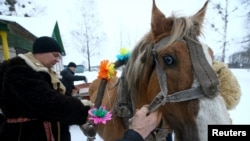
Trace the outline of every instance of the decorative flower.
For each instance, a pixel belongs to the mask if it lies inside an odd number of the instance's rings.
[[[110,78],[115,77],[117,73],[115,69],[114,64],[109,62],[108,60],[104,60],[102,61],[101,62],[101,63],[98,74],[98,78],[100,79],[104,79],[109,80]]]
[[[120,54],[117,55],[117,59],[121,61],[127,61],[130,56],[131,52],[127,49],[125,48],[121,48],[120,50]]]
[[[100,106],[97,110],[97,108],[93,108],[88,111],[88,112],[90,116],[89,120],[91,120],[95,123],[93,124],[100,124],[98,123],[107,124],[105,123],[109,120],[111,120],[112,115],[109,111],[108,112],[104,106]]]

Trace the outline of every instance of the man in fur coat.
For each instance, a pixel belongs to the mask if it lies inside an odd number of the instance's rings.
[[[65,88],[58,78],[56,73],[51,68],[58,62],[61,57],[61,48],[53,38],[44,36],[36,39],[33,45],[33,51],[25,54],[21,54],[16,57],[3,62],[0,66],[0,105],[5,121],[1,127],[0,138],[1,141],[70,141],[70,136],[68,128],[62,128],[66,125],[76,124],[81,125],[86,122],[91,103],[88,101],[81,101],[73,97],[64,96]]]

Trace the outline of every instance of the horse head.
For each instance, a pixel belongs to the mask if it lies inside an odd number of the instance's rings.
[[[129,59],[124,63],[117,63],[120,65],[125,65],[120,78],[113,79],[107,83],[106,87],[103,86],[101,80],[94,80],[90,86],[89,91],[91,101],[95,101],[98,89],[102,88],[103,96],[102,105],[106,105],[107,109],[114,113],[112,120],[105,125],[97,125],[98,134],[106,141],[111,141],[122,137],[124,131],[128,128],[126,118],[132,117],[135,110],[146,104],[150,104],[149,107],[150,112],[158,109],[162,114],[162,119],[168,128],[174,131],[176,141],[207,141],[208,124],[227,124],[231,122],[223,99],[219,93],[218,86],[219,82],[216,74],[212,68],[213,57],[211,49],[206,45],[200,42],[198,38],[202,33],[202,26],[205,16],[208,0],[204,5],[196,14],[188,17],[179,17],[174,14],[168,18],[158,9],[154,0],[153,0],[151,24],[151,30],[144,35],[134,48]],[[120,99],[124,99],[122,103],[118,103]],[[123,105],[128,105],[125,109]],[[122,108],[117,110],[117,106]]]
[[[153,1],[151,24],[151,29],[141,40],[135,47],[129,60],[126,66],[126,78],[135,108],[140,108],[143,104],[151,103],[151,110],[159,109],[162,113],[164,119],[174,131],[176,140],[194,141],[203,141],[207,140],[207,124],[225,124],[230,123],[227,110],[224,102],[218,91],[218,79],[212,68],[213,57],[211,53],[211,49],[207,46],[199,41],[198,38],[202,33],[202,27],[208,3],[208,0],[201,9],[195,14],[189,17],[178,17],[174,15],[167,17],[158,9],[154,0]]]

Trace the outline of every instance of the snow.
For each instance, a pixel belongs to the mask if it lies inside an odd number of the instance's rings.
[[[83,133],[78,125],[72,125],[71,127],[70,125],[71,140],[72,141],[86,141],[87,139],[85,135]],[[97,134],[95,141],[103,141],[103,139],[99,136]]]
[[[229,111],[231,117],[233,122],[233,124],[237,125],[240,124],[245,124],[250,125],[250,110],[249,106],[250,100],[249,88],[250,76],[250,70],[244,69],[231,69],[231,70],[236,77],[238,81],[241,88],[242,95],[239,103],[236,107],[235,109]],[[88,139],[83,134],[79,127],[80,126],[74,125],[70,127],[70,131],[72,136],[72,141],[85,141]],[[97,72],[93,71],[94,72],[85,72],[85,74],[90,82],[94,80],[97,76]],[[103,141],[97,134],[95,141]]]
[[[240,86],[241,86],[241,90],[242,94],[240,101],[240,102],[236,108],[230,111],[231,116],[233,120],[233,124],[250,124],[250,110],[249,106],[250,98],[249,88],[250,76],[250,70],[244,69],[232,69],[232,71],[237,78]]]
[[[117,48],[123,47],[132,48],[135,44],[150,27],[151,9],[152,1],[138,0],[107,0],[103,1],[97,1],[99,2],[97,6],[108,36],[107,43],[102,51],[101,57],[95,58],[91,58],[93,62],[99,62],[100,59],[109,59],[113,57],[117,54]],[[75,10],[77,5],[79,5],[76,0],[67,1],[65,0],[42,0],[44,1],[34,0],[38,3],[48,6],[46,8],[47,11],[36,18],[27,18],[24,21],[22,18],[14,17],[16,21],[37,36],[41,36],[46,35],[51,36],[51,35],[55,22],[58,21],[65,49],[67,55],[62,59],[66,63],[72,61],[79,64],[87,60],[84,60],[75,43],[73,43],[70,36],[72,28],[76,26],[75,19],[81,19],[79,12]],[[250,124],[250,110],[249,106],[250,98],[249,93],[250,71],[245,69],[232,69],[233,72],[238,79],[240,85],[242,90],[242,96],[239,105],[234,109],[230,111],[231,117],[233,121],[233,124]],[[167,17],[172,11],[176,11],[182,15],[184,12],[188,17],[199,10],[206,0],[192,0],[188,1],[178,0],[173,1],[157,0],[157,5]],[[221,38],[214,32],[206,25],[204,34],[206,38],[205,43],[209,43],[208,45],[214,50],[215,54],[220,54],[221,50],[220,45],[218,45],[217,39]],[[242,24],[242,20],[238,18],[238,19],[230,21],[229,28],[230,29],[229,38],[236,38],[234,39],[242,38],[245,32]],[[78,125],[71,125],[70,130],[72,137],[72,141],[86,141],[86,139]],[[87,77],[89,82],[93,81],[97,76],[97,72],[83,72]],[[227,50],[228,53],[234,51],[240,50],[240,46],[238,42],[236,44],[232,43]],[[207,11],[208,15],[213,17],[215,12],[210,5]],[[103,141],[98,135],[96,141]],[[204,21],[207,24],[212,19],[208,19]],[[126,37],[128,36],[130,40],[126,42]],[[219,21],[214,24],[220,24],[223,22]],[[120,37],[121,33],[125,37]],[[13,21],[13,17],[8,17],[12,19]],[[210,35],[213,37],[206,37]],[[97,64],[91,64],[92,66]],[[0,17],[3,18],[2,14]]]

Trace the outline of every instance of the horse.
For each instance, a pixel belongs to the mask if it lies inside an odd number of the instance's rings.
[[[213,57],[213,53],[212,49],[198,39],[202,34],[202,28],[208,3],[207,0],[201,9],[193,15],[188,17],[184,16],[180,17],[174,14],[167,17],[160,11],[156,4],[155,0],[153,0],[152,7],[151,28],[134,47],[128,60],[124,63],[116,63],[117,67],[123,66],[121,77],[116,77],[109,80],[103,87],[102,80],[97,79],[92,82],[89,88],[90,101],[95,102],[101,87],[103,95],[101,104],[106,106],[107,110],[110,110],[113,114],[112,120],[104,124],[98,124],[96,128],[98,134],[106,141],[113,141],[122,137],[125,130],[128,129],[129,120],[135,112],[135,110],[148,103],[150,112],[157,110],[161,112],[162,116],[158,118],[162,119],[161,125],[155,133],[166,129],[168,131],[163,134],[163,138],[166,138],[168,132],[174,132],[174,141],[207,141],[208,129],[208,124],[231,124],[230,117],[224,101],[218,88],[219,82],[218,78],[212,67]],[[157,140],[155,136],[150,134],[148,140]]]

